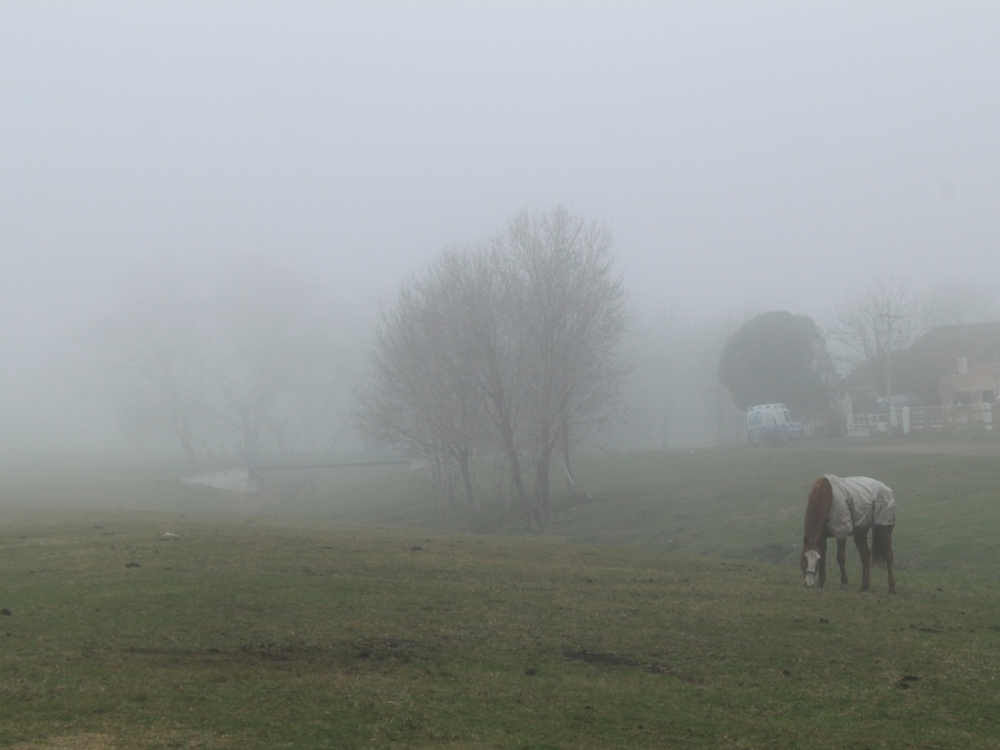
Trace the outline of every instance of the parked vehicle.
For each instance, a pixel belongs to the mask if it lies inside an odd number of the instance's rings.
[[[747,414],[747,436],[751,445],[772,444],[781,444],[804,437],[805,433],[802,422],[793,421],[790,412],[783,403],[774,403],[750,407]]]

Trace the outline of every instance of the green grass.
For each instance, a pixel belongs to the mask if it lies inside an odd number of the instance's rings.
[[[997,459],[801,450],[615,456],[589,460],[578,467],[593,500],[560,496],[551,535],[477,535],[430,527],[473,523],[459,514],[440,516],[418,473],[328,479],[288,502],[296,517],[278,518],[272,505],[240,507],[210,491],[161,481],[55,478],[46,486],[22,483],[6,492],[0,514],[0,604],[13,614],[0,617],[0,748],[589,748],[996,747],[1000,605],[995,576]],[[872,474],[894,487],[900,505],[896,536],[898,595],[886,595],[884,572],[875,571],[871,593],[858,594],[858,556],[849,554],[852,589],[803,590],[794,551],[808,482],[821,472]],[[35,499],[57,506],[80,491],[91,510],[18,510]],[[198,506],[230,513],[191,512]]]
[[[578,542],[626,547],[639,547],[713,556],[796,564],[801,545],[804,506],[809,487],[822,473],[874,476],[893,488],[897,499],[897,529],[894,540],[898,571],[950,572],[967,576],[994,577],[1000,557],[1000,513],[996,504],[1000,485],[1000,449],[994,457],[833,449],[733,450],[610,455],[590,458],[577,466],[578,481],[591,497],[571,496],[563,489],[555,494],[553,522],[545,534]],[[423,472],[397,472],[357,481],[332,475],[325,480],[324,491],[283,505],[272,512],[337,518],[364,523],[466,531],[485,527],[512,534],[523,530],[516,512],[512,520],[488,513],[480,520],[458,507],[442,514]]]

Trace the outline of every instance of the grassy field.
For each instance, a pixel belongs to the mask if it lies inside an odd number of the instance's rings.
[[[238,498],[137,473],[49,473],[46,483],[10,472],[0,508],[0,606],[11,614],[0,614],[0,746],[18,748],[719,748],[993,748],[1000,730],[996,655],[1000,646],[1000,599],[996,583],[1000,460],[990,457],[806,449],[605,456],[580,463],[580,474],[593,499],[559,497],[554,525],[547,536],[463,533],[475,521],[454,513],[442,518],[419,473],[313,478],[307,486],[276,482],[268,498]],[[875,571],[871,593],[858,594],[859,562],[849,554],[852,590],[805,591],[796,564],[805,494],[811,479],[824,472],[875,475],[897,490],[897,596],[885,594],[885,572]],[[74,497],[85,509],[61,509]]]
[[[575,542],[651,549],[797,565],[802,535],[802,522],[808,487],[822,473],[874,476],[893,488],[898,499],[898,531],[893,540],[899,571],[950,572],[967,576],[995,577],[1000,554],[1000,444],[992,443],[996,450],[984,455],[865,450],[802,447],[795,450],[729,450],[611,455],[590,458],[578,465],[578,480],[592,497],[557,496],[549,534]],[[302,495],[263,509],[267,513],[333,517],[362,523],[469,531],[485,524],[458,509],[442,515],[422,473],[404,472],[359,481],[334,475],[326,478],[323,492]],[[486,527],[516,533],[518,525],[487,517]]]

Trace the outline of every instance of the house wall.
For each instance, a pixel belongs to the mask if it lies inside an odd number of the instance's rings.
[[[941,378],[942,401],[946,405],[973,404],[988,403],[996,400],[1000,390],[1000,363],[986,363],[968,367],[968,372],[946,375]]]

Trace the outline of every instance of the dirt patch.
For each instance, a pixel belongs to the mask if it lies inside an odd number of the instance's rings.
[[[601,666],[622,666],[640,668],[652,673],[663,674],[672,674],[673,670],[669,666],[646,662],[622,656],[612,653],[600,653],[590,652],[584,649],[567,649],[562,652],[565,659],[573,661],[580,661]]]
[[[578,661],[603,665],[613,665],[638,666],[639,662],[618,655],[613,653],[597,653],[589,652],[584,649],[578,650],[566,649],[563,653],[564,657],[569,660]]]
[[[14,750],[117,750],[136,746],[137,738],[144,746],[174,748],[190,750],[197,748],[223,748],[238,747],[243,744],[234,738],[205,734],[192,735],[173,732],[165,736],[136,736],[130,733],[125,737],[117,737],[107,734],[82,733],[54,736],[10,746]]]
[[[166,663],[181,666],[192,663],[220,663],[237,661],[318,663],[337,664],[356,667],[368,663],[372,665],[379,663],[406,664],[413,660],[422,649],[421,645],[388,638],[363,638],[352,641],[336,642],[328,644],[313,644],[305,642],[246,642],[232,650],[213,648],[202,650],[154,647],[130,647],[118,649],[119,653],[143,657],[162,658]]]
[[[14,744],[11,750],[60,750],[64,748],[71,748],[75,750],[103,750],[120,747],[109,735],[99,734],[75,734],[52,737],[27,743]]]

